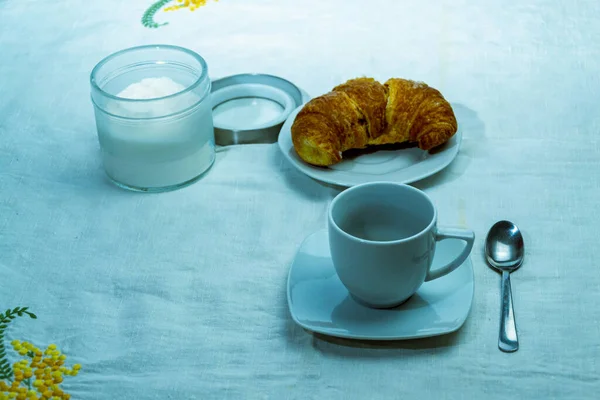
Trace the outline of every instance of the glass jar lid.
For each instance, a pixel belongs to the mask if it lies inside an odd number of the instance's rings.
[[[303,94],[297,86],[287,80],[276,76],[265,74],[238,74],[212,81],[211,97],[214,129],[215,135],[215,144],[222,145],[260,143],[273,143],[277,141],[280,129],[292,111],[304,103]]]

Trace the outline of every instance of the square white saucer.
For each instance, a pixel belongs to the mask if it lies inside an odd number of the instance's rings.
[[[366,307],[354,301],[337,276],[330,256],[327,230],[321,230],[307,237],[301,245],[291,266],[288,278],[287,292],[289,309],[294,321],[307,330],[327,335],[353,339],[370,340],[396,340],[420,338],[446,334],[457,330],[462,326],[470,311],[474,293],[474,282],[472,262],[469,258],[453,272],[441,278],[423,284],[419,290],[405,303],[393,309],[379,310]],[[445,240],[437,243],[433,266],[436,267],[450,260],[462,250],[463,242],[456,240]]]

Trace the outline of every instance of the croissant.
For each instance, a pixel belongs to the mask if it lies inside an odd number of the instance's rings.
[[[429,150],[448,141],[457,132],[457,122],[452,108],[439,91],[421,82],[398,78],[392,78],[382,84],[372,78],[355,78],[335,87],[330,92],[309,101],[297,115],[291,128],[292,141],[296,152],[305,162],[318,166],[329,166],[341,161],[343,152],[353,149],[363,149],[369,146],[389,144],[414,143],[421,149]]]

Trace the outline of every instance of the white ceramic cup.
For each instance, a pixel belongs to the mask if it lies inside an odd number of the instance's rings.
[[[463,263],[471,252],[474,241],[474,232],[466,229],[441,228],[437,226],[437,211],[429,197],[423,192],[411,186],[389,182],[374,182],[354,186],[340,193],[330,204],[328,215],[329,242],[332,260],[339,278],[353,297],[367,306],[377,308],[389,308],[397,306],[410,298],[424,282],[439,278],[451,272]],[[466,246],[455,259],[442,267],[431,270],[437,240],[458,239],[466,242]]]

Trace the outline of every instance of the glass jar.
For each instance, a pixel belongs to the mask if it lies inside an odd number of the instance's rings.
[[[190,50],[171,45],[149,45],[126,49],[108,56],[96,65],[90,75],[91,93],[103,163],[106,174],[118,186],[135,191],[158,192],[180,188],[196,181],[211,167],[215,159],[214,134],[210,96],[211,86],[206,62],[201,56]]]

